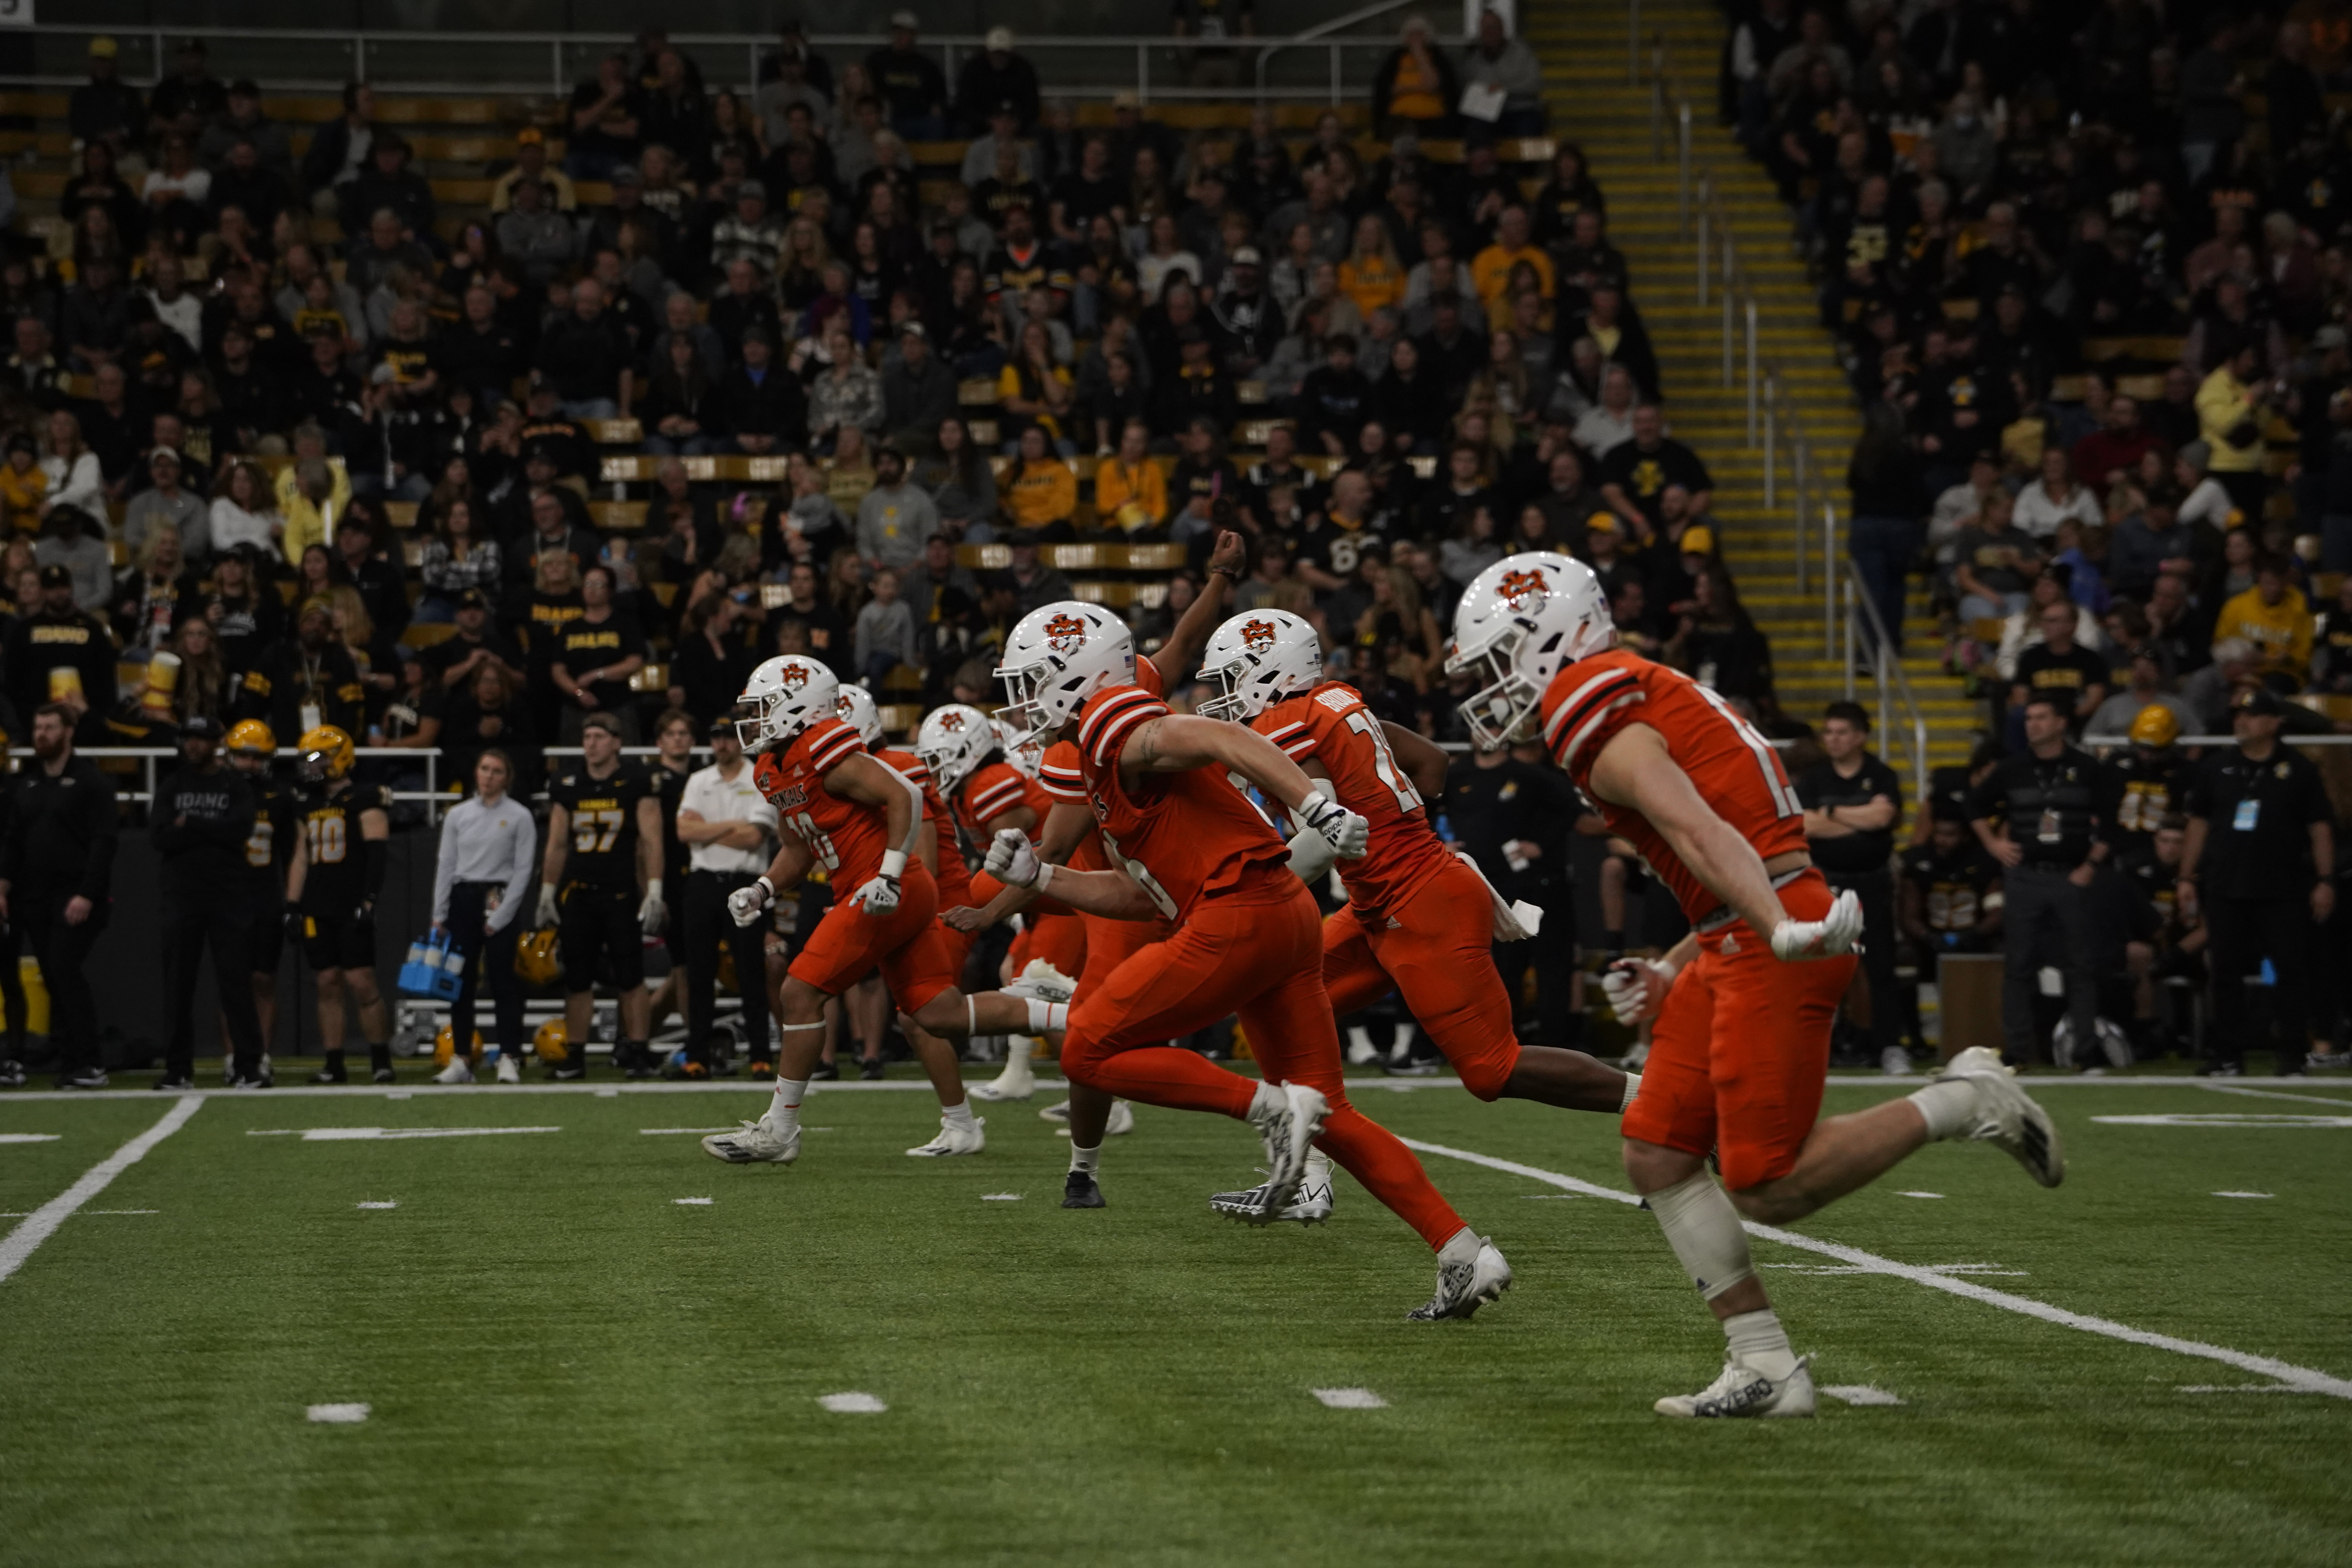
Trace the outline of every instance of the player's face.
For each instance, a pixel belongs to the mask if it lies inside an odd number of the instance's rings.
[[[621,744],[619,738],[610,731],[597,726],[592,726],[583,730],[582,739],[583,754],[591,765],[600,770],[610,767],[617,758]]]
[[[257,776],[266,772],[269,764],[269,758],[258,752],[241,751],[236,751],[229,753],[229,763],[237,773],[249,776]]]
[[[663,755],[667,758],[681,759],[689,755],[693,746],[693,734],[689,726],[673,723],[663,730],[656,742]]]
[[[1932,845],[1938,857],[1948,857],[1960,847],[1967,829],[1962,823],[1948,819],[1939,819],[1933,826],[1931,836]]]
[[[1862,750],[1864,739],[1864,732],[1848,720],[1833,719],[1825,721],[1822,732],[1822,740],[1824,749],[1832,759],[1843,761],[1851,758]]]

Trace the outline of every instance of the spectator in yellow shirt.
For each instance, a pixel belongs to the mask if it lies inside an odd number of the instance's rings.
[[[2266,446],[2263,435],[2273,383],[2259,379],[2262,349],[2252,344],[2242,347],[2207,376],[2196,393],[2194,403],[2200,424],[2200,438],[2210,447],[2209,473],[2228,493],[2232,503],[2250,522],[2259,523],[2266,493]]]
[[[1381,309],[1402,306],[1407,282],[1406,273],[1395,252],[1387,223],[1376,214],[1366,214],[1357,222],[1351,253],[1338,265],[1337,280],[1339,290],[1349,298],[1368,321]]]
[[[2254,586],[2232,597],[2223,605],[2214,629],[2214,641],[2238,637],[2254,645],[2262,658],[2257,672],[2265,679],[2282,678],[2299,690],[2307,681],[2315,635],[2315,620],[2301,592],[2292,585],[2286,565],[2273,556],[2265,556],[2257,563]]]
[[[1140,419],[1127,422],[1117,454],[1101,461],[1095,474],[1097,528],[1123,534],[1131,542],[1143,542],[1147,535],[1156,537],[1170,515],[1166,478],[1149,455],[1150,427]]]
[[[0,531],[30,534],[37,531],[47,494],[47,477],[39,466],[37,445],[30,435],[19,432],[7,437],[5,461],[0,461]]]
[[[348,479],[342,466],[327,461],[324,434],[316,425],[304,425],[293,432],[294,462],[278,471],[275,484],[278,513],[286,521],[280,546],[288,565],[298,564],[310,545],[330,545],[333,520],[340,518],[352,497]]]
[[[1076,473],[1068,463],[1050,451],[1045,432],[1034,423],[1023,431],[1019,440],[1019,457],[998,488],[1012,531],[1009,543],[1069,542],[1075,538],[1074,520],[1078,497]]]
[[[1387,137],[1407,131],[1424,136],[1441,133],[1451,121],[1459,94],[1457,75],[1451,61],[1433,38],[1428,22],[1416,15],[1404,23],[1399,45],[1377,69],[1372,89],[1375,132]]]
[[[1549,253],[1530,243],[1530,222],[1525,206],[1515,203],[1504,208],[1498,222],[1496,242],[1478,253],[1472,264],[1472,283],[1485,306],[1488,321],[1502,321],[1510,319],[1504,303],[1514,268],[1524,260],[1536,273],[1542,296],[1549,300],[1556,291],[1555,271]]]

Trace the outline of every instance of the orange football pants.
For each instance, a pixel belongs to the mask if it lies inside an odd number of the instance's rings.
[[[1331,1107],[1318,1145],[1436,1248],[1464,1227],[1462,1220],[1437,1191],[1412,1151],[1346,1100],[1335,1017],[1322,983],[1319,920],[1312,896],[1286,868],[1256,868],[1234,890],[1197,903],[1171,936],[1131,953],[1073,1007],[1060,1058],[1065,1075],[1074,1082],[1148,1104],[1246,1118],[1257,1084],[1165,1041],[1186,1037],[1230,1014],[1237,1014],[1266,1082],[1300,1082],[1322,1091]]]
[[[899,1010],[910,1015],[961,981],[944,938],[950,933],[937,923],[937,888],[928,869],[919,862],[910,862],[901,877],[899,904],[890,914],[877,918],[861,910],[844,894],[828,909],[787,972],[829,995],[837,995],[878,967]]]
[[[1823,1093],[1833,1018],[1859,963],[1855,957],[1781,963],[1743,921],[1700,938],[1701,952],[1676,978],[1657,1016],[1638,1095],[1621,1123],[1623,1137],[1703,1157],[1715,1150],[1725,1186],[1737,1191],[1788,1175],[1818,1117]],[[1815,921],[1826,915],[1833,896],[1819,871],[1809,871],[1780,892],[1790,918]]]
[[[1322,925],[1323,976],[1335,1016],[1345,1016],[1397,990],[1416,1019],[1456,1068],[1466,1088],[1484,1101],[1497,1100],[1517,1062],[1521,1048],[1513,1029],[1511,1005],[1492,954],[1493,911],[1487,887],[1476,872],[1456,860],[1384,913],[1369,911],[1351,902],[1326,918]]]

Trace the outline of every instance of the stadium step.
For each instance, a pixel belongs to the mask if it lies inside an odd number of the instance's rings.
[[[1718,537],[1745,605],[1771,643],[1777,696],[1788,715],[1817,724],[1823,704],[1849,694],[1840,625],[1834,652],[1824,647],[1824,597],[1818,520],[1798,520],[1786,458],[1775,463],[1773,504],[1765,505],[1766,453],[1749,441],[1745,312],[1734,319],[1732,378],[1725,381],[1719,251],[1708,257],[1706,302],[1698,302],[1695,237],[1685,234],[1670,107],[1662,143],[1653,142],[1650,84],[1627,80],[1624,17],[1580,11],[1531,16],[1526,34],[1544,61],[1554,139],[1579,143],[1609,199],[1609,235],[1626,256],[1667,397],[1669,430],[1696,449],[1713,474]],[[1850,389],[1819,317],[1814,291],[1790,246],[1791,216],[1774,188],[1715,120],[1716,74],[1725,28],[1721,12],[1704,0],[1645,0],[1641,17],[1641,61],[1646,77],[1654,39],[1666,44],[1669,83],[1693,108],[1692,182],[1707,177],[1716,200],[1715,243],[1728,230],[1757,310],[1757,353],[1800,421],[1828,495],[1844,515],[1843,468],[1861,425]],[[1913,650],[1901,666],[1927,727],[1930,766],[1966,760],[1981,716],[1927,647],[1925,599],[1909,608]],[[1876,682],[1865,674],[1852,680],[1853,693],[1868,707],[1875,702]],[[1880,750],[1907,763],[1907,743],[1886,736]],[[1799,587],[1799,552],[1806,554],[1805,586]]]

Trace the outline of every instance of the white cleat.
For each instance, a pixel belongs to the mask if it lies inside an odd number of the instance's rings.
[[[1327,1223],[1333,1210],[1333,1191],[1328,1162],[1318,1154],[1312,1156],[1294,1199],[1273,1217],[1279,1221],[1312,1225]],[[1245,1191],[1213,1194],[1211,1202],[1212,1212],[1236,1220],[1255,1214],[1264,1207],[1264,1184]]]
[[[1881,1070],[1885,1076],[1895,1077],[1907,1075],[1911,1071],[1912,1064],[1908,1052],[1899,1046],[1890,1046],[1884,1049],[1881,1056]]]
[[[967,1129],[943,1120],[939,1132],[929,1142],[905,1151],[911,1157],[934,1158],[981,1153],[985,1147],[984,1119],[975,1118]]]
[[[1489,1238],[1481,1237],[1479,1248],[1473,1262],[1441,1263],[1436,1291],[1428,1302],[1408,1313],[1408,1321],[1422,1321],[1471,1318],[1478,1308],[1497,1299],[1513,1282],[1511,1267]]]
[[[467,1085],[476,1082],[475,1075],[467,1058],[454,1055],[447,1065],[439,1072],[435,1074],[431,1081],[442,1085]]]
[[[1048,960],[1037,959],[1029,962],[1018,978],[1002,987],[1003,994],[1050,1003],[1068,1004],[1075,993],[1076,980],[1061,973]]]
[[[1992,1050],[1979,1046],[1957,1054],[1937,1076],[1937,1080],[1967,1080],[1976,1090],[1978,1121],[1958,1135],[1968,1140],[1989,1142],[2011,1153],[2042,1186],[2052,1189],[2062,1184],[2065,1172],[2065,1159],[2059,1133],[2046,1112],[2017,1085],[2013,1073]]]
[[[496,1081],[501,1084],[520,1084],[521,1080],[519,1061],[511,1055],[502,1054],[499,1058],[496,1068]]]
[[[1130,1105],[1126,1100],[1115,1100],[1108,1118],[1105,1131],[1108,1137],[1130,1134],[1135,1129],[1135,1118]]]
[[[1810,1355],[1800,1358],[1793,1373],[1778,1383],[1736,1359],[1728,1359],[1717,1380],[1697,1394],[1660,1398],[1653,1407],[1661,1415],[1687,1418],[1769,1418],[1811,1417],[1815,1413],[1814,1387],[1809,1373]]]
[[[1314,1138],[1319,1134],[1329,1106],[1321,1091],[1302,1084],[1279,1085],[1280,1098],[1262,1110],[1254,1108],[1249,1118],[1261,1132],[1267,1159],[1268,1181],[1259,1188],[1260,1207],[1241,1215],[1248,1224],[1261,1226],[1273,1223],[1294,1200],[1304,1179],[1307,1156]]]
[[[1004,1065],[995,1079],[985,1084],[968,1086],[967,1092],[971,1098],[990,1102],[1026,1101],[1034,1094],[1036,1085],[1032,1057],[1032,1044],[1029,1037],[1014,1036],[1009,1038]]]
[[[798,1157],[801,1131],[796,1124],[786,1136],[778,1136],[765,1116],[756,1121],[745,1121],[736,1131],[709,1135],[700,1140],[701,1147],[713,1157],[728,1163],[772,1163],[788,1165]]]

